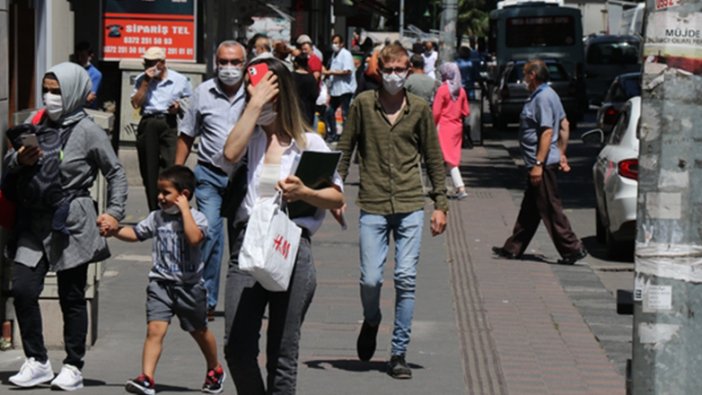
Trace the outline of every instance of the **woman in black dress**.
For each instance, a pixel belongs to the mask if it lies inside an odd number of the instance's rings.
[[[296,86],[297,86],[300,109],[306,122],[316,131],[317,127],[313,123],[315,116],[315,105],[319,92],[319,88],[318,83],[312,74],[308,71],[308,58],[306,54],[302,53],[294,58],[293,62],[294,70],[293,75]]]

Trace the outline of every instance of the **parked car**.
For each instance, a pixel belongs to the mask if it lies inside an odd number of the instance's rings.
[[[601,103],[614,78],[620,74],[641,71],[641,58],[640,54],[641,40],[638,36],[622,35],[599,35],[589,37],[585,44],[585,77],[587,97],[591,104]]]
[[[616,77],[610,86],[600,107],[598,108],[596,118],[597,127],[603,131],[606,138],[610,134],[625,104],[630,98],[641,95],[641,72],[634,72],[620,75]]]
[[[523,83],[523,70],[526,60],[508,62],[503,69],[496,87],[492,92],[491,103],[491,111],[498,128],[504,128],[507,123],[519,122],[519,116],[525,102],[531,94]],[[555,60],[544,60],[548,69],[550,79],[548,83],[560,97],[567,115],[573,128],[582,115],[582,106],[579,105],[577,81],[569,76],[562,64]]]
[[[641,111],[641,97],[634,97],[627,101],[618,117],[615,125],[604,146],[598,155],[593,168],[593,180],[596,198],[596,237],[598,241],[606,243],[610,256],[616,257],[626,253],[631,253],[636,234],[636,224],[638,173],[639,142],[637,136],[637,132]],[[588,144],[594,139],[601,143],[605,143],[605,136],[602,130],[596,129],[583,134],[582,139]]]

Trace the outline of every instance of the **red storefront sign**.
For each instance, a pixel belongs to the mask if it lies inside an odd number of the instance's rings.
[[[158,0],[154,1],[134,0],[129,1],[119,0],[106,0],[103,17],[103,60],[140,59],[148,47],[155,46],[160,46],[166,49],[167,59],[188,62],[196,62],[196,28],[194,0]]]

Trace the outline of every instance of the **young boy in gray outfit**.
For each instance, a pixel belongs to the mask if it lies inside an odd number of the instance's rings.
[[[134,227],[121,227],[110,235],[127,242],[142,241],[155,236],[152,250],[153,266],[149,274],[149,284],[147,288],[147,334],[142,355],[142,372],[138,377],[127,382],[124,388],[131,393],[149,395],[155,394],[154,374],[162,349],[162,343],[173,315],[178,316],[182,330],[188,331],[198,344],[207,361],[207,374],[201,392],[216,394],[222,392],[225,373],[218,359],[215,337],[207,326],[207,294],[202,278],[204,264],[200,254],[200,245],[207,232],[207,221],[204,214],[190,207],[189,202],[195,187],[195,176],[188,167],[176,165],[163,171],[158,178],[158,201],[160,209],[152,212]]]

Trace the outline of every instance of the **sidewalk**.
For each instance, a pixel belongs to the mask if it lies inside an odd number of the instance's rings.
[[[405,381],[392,380],[384,372],[388,356],[393,314],[392,258],[387,266],[381,304],[384,316],[378,339],[378,349],[372,361],[364,364],[356,359],[355,342],[362,318],[358,287],[358,211],[353,203],[358,189],[358,176],[354,167],[346,186],[348,231],[342,231],[330,216],[312,241],[318,281],[316,294],[305,321],[301,346],[298,389],[299,394],[464,394],[624,394],[624,380],[610,362],[555,277],[551,266],[542,262],[506,261],[493,258],[489,247],[500,243],[509,233],[517,212],[511,193],[501,186],[506,175],[514,173],[514,164],[506,153],[500,158],[498,149],[479,147],[464,152],[464,173],[470,193],[465,200],[451,202],[447,234],[433,239],[425,226],[412,339],[406,359],[413,367],[414,379]],[[96,344],[88,351],[84,371],[86,394],[122,394],[124,382],[139,373],[144,332],[144,294],[150,262],[150,243],[133,244],[111,241],[112,257],[108,263],[100,288],[99,336]],[[204,377],[204,362],[194,341],[179,329],[176,319],[166,340],[156,379],[159,394],[198,392]],[[13,393],[6,380],[22,364],[21,350],[0,353],[0,379],[4,393]],[[136,221],[146,215],[143,190],[139,187],[130,187],[127,221]],[[64,354],[62,350],[50,350],[54,370],[58,372]],[[223,337],[223,318],[219,317],[211,326],[220,342]],[[25,395],[46,394],[48,387],[21,391]],[[235,393],[233,383],[228,379],[225,393]],[[262,353],[261,366],[266,362]]]

